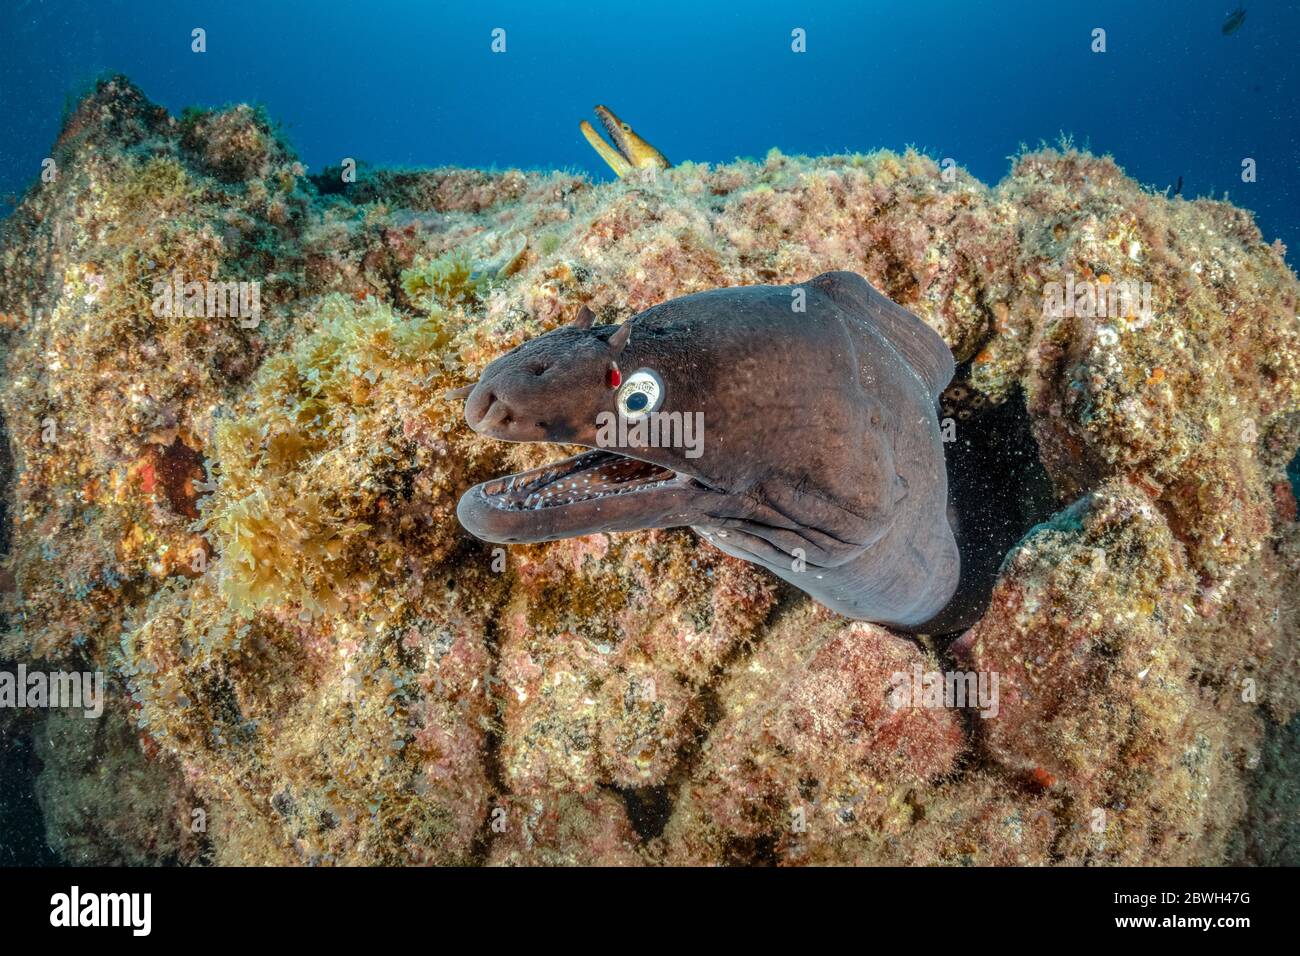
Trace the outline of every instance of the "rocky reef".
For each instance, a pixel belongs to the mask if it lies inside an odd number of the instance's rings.
[[[1112,160],[1062,146],[1021,153],[995,188],[915,152],[690,164],[599,185],[567,172],[339,169],[311,177],[266,115],[244,106],[169,116],[123,78],[108,79],[74,109],[51,153],[55,175],[35,184],[0,229],[0,409],[4,427],[0,661],[105,672],[110,698],[98,723],[62,712],[0,711],[0,739],[30,736],[48,844],[76,863],[355,864],[1072,864],[1295,863],[1300,781],[1300,528],[1289,465],[1300,443],[1300,282],[1240,207],[1143,190]],[[583,304],[610,323],[671,297],[719,286],[804,280],[830,269],[854,270],[931,324],[968,368],[975,428],[980,408],[1022,402],[1059,507],[1007,555],[987,614],[960,638],[913,641],[842,618],[680,529],[494,549],[465,535],[453,513],[460,491],[495,474],[543,464],[549,451],[476,437],[444,394],[513,346],[566,320]],[[895,698],[899,673],[996,673],[996,714]],[[1149,308],[1096,308],[1119,287],[1149,289]],[[1096,292],[1089,308],[1046,308],[1064,283]]]

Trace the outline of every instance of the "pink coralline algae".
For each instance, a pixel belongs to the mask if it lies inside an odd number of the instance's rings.
[[[850,845],[873,846],[908,831],[915,811],[914,796],[954,772],[966,740],[955,709],[925,706],[924,700],[896,698],[900,675],[911,675],[915,667],[938,671],[937,661],[877,626],[817,620],[806,610],[775,622],[771,632],[779,640],[765,640],[745,664],[735,669],[719,692],[729,707],[705,741],[682,787],[679,806],[668,828],[669,859],[679,862],[756,862],[768,857],[788,862],[835,859]]]
[[[104,722],[88,728],[64,715],[0,712],[4,732],[43,740],[37,787],[50,845],[71,862],[266,864],[912,864],[1001,865],[1292,862],[1300,698],[1300,528],[1286,469],[1300,443],[1300,282],[1246,212],[1220,200],[1172,198],[1140,188],[1114,161],[1065,147],[1023,152],[993,188],[916,152],[690,163],[602,186],[565,172],[360,169],[356,183],[308,173],[262,113],[244,106],[170,116],[122,78],[105,81],[70,114],[52,154],[61,174],[32,188],[0,229],[0,392],[8,550],[0,566],[0,657],[110,674]],[[458,495],[489,476],[539,465],[572,450],[492,442],[471,432],[445,392],[475,379],[489,361],[588,307],[608,323],[670,298],[719,286],[797,282],[834,269],[856,271],[936,329],[961,363],[975,416],[1013,402],[1027,414],[1057,507],[1007,554],[987,613],[968,633],[912,639],[838,618],[757,568],[725,556],[683,529],[494,548],[467,537],[454,519]],[[960,707],[913,694],[919,675],[997,680],[997,699]],[[257,308],[212,312],[203,293],[161,309],[157,298],[178,280],[206,292],[257,283]],[[1145,289],[1148,296],[1117,310],[1063,308],[1062,289]]]

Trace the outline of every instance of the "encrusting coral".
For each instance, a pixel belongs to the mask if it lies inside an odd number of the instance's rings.
[[[311,179],[264,114],[244,106],[168,116],[121,77],[104,81],[69,117],[52,153],[58,175],[34,186],[0,230],[0,406],[14,466],[5,498],[12,532],[0,579],[0,659],[106,671],[110,690],[102,729],[57,712],[22,718],[49,749],[38,785],[51,845],[76,862],[627,864],[780,863],[986,864],[1286,862],[1296,850],[1255,831],[1294,816],[1300,634],[1300,529],[1288,466],[1300,441],[1300,283],[1245,212],[1225,202],[1143,191],[1113,161],[1063,147],[1023,153],[993,189],[915,152],[689,164],[600,186],[566,173],[361,169],[354,183],[329,170]],[[602,536],[499,549],[470,540],[454,519],[460,491],[494,474],[542,464],[549,451],[474,435],[443,392],[473,379],[490,360],[588,306],[606,323],[683,294],[726,285],[798,282],[834,268],[857,271],[942,334],[986,403],[1023,402],[1061,507],[1008,555],[986,616],[958,640],[906,641],[879,627],[849,623],[683,530]],[[997,713],[895,700],[901,673],[996,673]],[[98,774],[134,795],[120,804],[85,799]],[[1098,312],[1112,290],[1146,284],[1148,299]],[[1093,306],[1059,308],[1062,287],[1089,288]],[[236,290],[232,311],[209,308],[216,285]]]

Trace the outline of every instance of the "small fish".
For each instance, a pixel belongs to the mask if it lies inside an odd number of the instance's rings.
[[[1176,185],[1173,191],[1173,195],[1176,196],[1180,195],[1183,185],[1183,177],[1180,175],[1177,180]]]
[[[1242,26],[1246,18],[1247,13],[1244,7],[1239,5],[1235,10],[1228,15],[1222,26],[1221,31],[1224,35],[1231,35],[1236,33]]]

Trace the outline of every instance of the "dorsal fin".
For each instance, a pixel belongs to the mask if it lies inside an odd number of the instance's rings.
[[[852,272],[839,271],[822,274],[807,283],[822,291],[843,308],[867,318],[907,362],[929,390],[936,401],[953,376],[955,365],[951,351],[939,335],[916,316],[878,291],[860,275]]]

